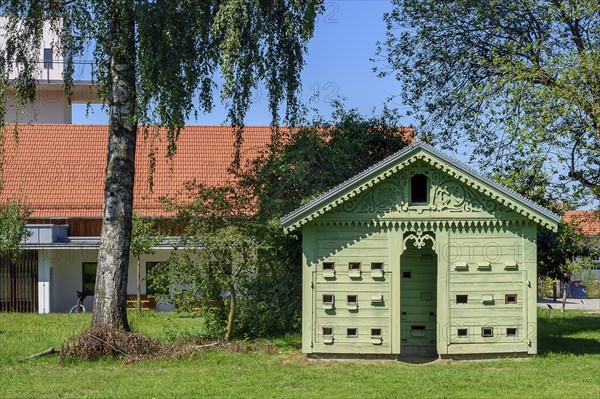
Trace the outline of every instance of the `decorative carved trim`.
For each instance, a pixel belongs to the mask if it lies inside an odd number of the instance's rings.
[[[334,212],[341,213],[382,213],[398,207],[405,203],[405,191],[406,183],[401,183],[397,180],[381,183],[372,190],[368,191],[361,195],[347,201],[334,209]]]
[[[491,203],[495,201],[500,210],[511,210],[540,225],[555,229],[551,216],[545,215],[541,217],[536,213],[519,204],[518,200],[503,192],[501,188],[495,187],[493,182],[487,183],[471,176],[469,173],[474,173],[466,167],[455,166],[451,164],[452,160],[444,159],[443,155],[421,151],[401,161],[393,160],[398,164],[392,165],[389,160],[385,160],[346,182],[324,194],[320,198],[298,209],[282,219],[285,224],[322,199],[330,197],[327,204],[315,209],[309,214],[297,220],[293,223],[285,226],[284,230],[287,232],[295,230],[307,223],[358,196],[368,189],[375,186],[389,177],[393,178],[406,171],[407,167],[421,161],[431,165],[436,170],[429,172],[433,183],[435,172],[444,174],[476,192],[489,203],[481,202],[482,209],[492,206]],[[526,224],[526,221],[509,220],[496,221],[459,221],[447,222],[454,226],[465,226],[489,224],[497,225]],[[377,175],[346,192],[342,193],[341,189],[348,184],[378,169],[382,168]],[[399,222],[381,221],[373,221],[369,223],[386,225]],[[405,211],[406,202],[398,208]],[[435,150],[427,148],[430,152]],[[354,207],[359,205],[355,202]],[[527,202],[526,198],[521,200]]]
[[[494,212],[499,208],[497,202],[485,197],[478,195],[464,185],[459,183],[453,179],[447,179],[441,182],[435,190],[434,196],[432,202],[436,210],[441,211],[447,210],[451,212],[476,212],[481,211]]]
[[[349,228],[353,227],[368,228],[392,228],[404,231],[414,231],[418,230],[429,231],[439,231],[463,229],[471,229],[484,228],[490,230],[515,227],[520,228],[529,225],[529,221],[525,219],[511,219],[499,220],[495,219],[491,220],[487,219],[457,220],[389,220],[382,219],[380,220],[367,219],[369,220],[320,220],[316,221],[316,226],[327,227],[340,227]]]
[[[417,231],[410,234],[404,238],[403,243],[403,250],[407,250],[407,242],[410,240],[415,240],[414,244],[419,250],[426,245],[425,241],[428,240],[432,242],[433,246],[435,246],[435,237],[429,233],[425,233],[421,230],[417,230]]]

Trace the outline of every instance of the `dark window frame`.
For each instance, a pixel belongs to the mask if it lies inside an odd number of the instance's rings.
[[[384,263],[382,262],[371,262],[371,270],[378,270],[376,271],[383,270],[384,268]]]
[[[323,262],[322,267],[324,271],[331,271],[335,270],[335,262]]]
[[[347,338],[357,338],[358,336],[358,328],[354,327],[350,327],[352,328],[347,328],[347,335],[346,333]]]
[[[361,269],[361,262],[350,262],[349,261],[348,266],[349,271],[360,271]]]
[[[44,48],[43,51],[44,69],[54,69],[53,66],[53,60],[54,56],[52,48]]]
[[[418,173],[411,176],[410,183],[410,203],[417,205],[427,204],[429,201],[429,189],[428,178],[426,174]]]
[[[97,270],[98,262],[82,262],[82,291],[90,295],[94,295],[95,293],[96,276]],[[93,272],[90,272],[93,267]]]
[[[484,337],[493,337],[494,335],[494,328],[492,327],[482,327],[481,330],[481,336]]]

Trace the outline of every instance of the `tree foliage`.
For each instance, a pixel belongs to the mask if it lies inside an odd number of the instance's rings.
[[[10,200],[0,204],[0,258],[5,255],[10,255],[15,260],[20,259],[21,251],[19,245],[28,235],[27,231],[25,227],[30,211],[21,201]]]
[[[185,197],[165,199],[168,208],[176,212],[178,224],[183,226],[182,243],[183,250],[172,254],[169,261],[156,268],[148,277],[151,284],[165,294],[159,295],[160,300],[175,304],[178,311],[197,313],[201,315],[209,334],[229,340],[235,336],[257,336],[280,333],[297,327],[299,312],[297,305],[300,300],[299,272],[296,263],[280,263],[281,255],[290,251],[280,226],[258,222],[252,212],[253,199],[246,190],[233,182],[224,187],[210,187],[189,183]]]
[[[366,118],[355,110],[347,110],[339,103],[331,122],[318,117],[312,126],[289,130],[281,138],[281,146],[274,145],[223,187],[211,187],[190,183],[186,195],[165,200],[166,205],[175,211],[183,233],[185,251],[173,255],[169,262],[153,272],[152,283],[168,293],[162,300],[173,301],[181,311],[200,312],[211,334],[228,338],[235,336],[267,336],[296,330],[300,327],[301,305],[301,241],[299,236],[294,234],[285,235],[278,218],[306,200],[340,183],[407,145],[406,130],[398,128],[398,120],[394,112],[387,110],[382,116]]]
[[[157,231],[156,224],[152,218],[142,216],[138,214],[134,213],[133,216],[132,236],[130,244],[130,253],[132,257],[137,258],[142,255],[147,254],[154,254],[154,247],[161,242],[163,238],[161,234]]]
[[[151,218],[143,217],[134,213],[132,221],[132,235],[130,245],[130,256],[136,259],[136,284],[137,308],[138,312],[141,312],[141,255],[150,254],[155,254],[154,247],[162,241],[163,237],[157,230],[155,221]]]
[[[598,249],[594,242],[584,235],[580,228],[563,221],[558,225],[558,231],[554,232],[548,229],[542,228],[538,233],[538,275],[554,278],[560,278],[564,272],[577,272],[583,269],[589,269],[593,264],[593,259],[598,256]]]
[[[591,238],[586,236],[580,227],[567,222],[561,221],[556,232],[546,228],[537,228],[537,268],[539,276],[558,278],[566,271],[574,272],[591,265],[592,259],[597,256],[597,247]],[[511,166],[505,169],[494,166],[492,170],[492,178],[510,189],[551,210],[558,214],[562,215],[567,209],[568,204],[561,202],[555,191],[550,189],[550,177],[539,169],[539,158],[527,162],[517,158]]]
[[[35,73],[40,67],[39,53],[43,32],[42,27],[45,22],[59,39],[53,44],[65,61],[64,79],[67,91],[72,89],[75,61],[92,49],[95,63],[93,78],[99,83],[103,100],[109,102],[114,83],[110,65],[115,55],[126,50],[115,38],[117,23],[133,16],[135,27],[135,47],[133,57],[136,80],[136,117],[141,124],[175,126],[181,126],[195,110],[210,111],[214,103],[213,91],[220,87],[221,98],[229,105],[231,122],[237,126],[241,125],[250,103],[250,91],[263,83],[268,90],[270,107],[274,121],[278,121],[281,101],[285,102],[287,120],[294,120],[299,109],[297,96],[307,40],[313,35],[315,18],[322,9],[322,2],[317,0],[303,1],[218,0],[208,1],[168,0],[70,0],[44,1],[0,0],[0,15],[7,17],[3,32],[6,45],[0,54],[3,87],[7,88],[9,72],[17,72],[17,78],[11,84],[21,99],[34,100],[36,86]],[[5,100],[3,96],[0,109],[4,110]]]
[[[298,207],[304,202],[330,189],[406,146],[412,139],[412,129],[400,127],[399,115],[395,111],[386,108],[381,115],[368,117],[363,115],[356,109],[346,109],[342,103],[335,102],[331,120],[318,116],[306,127],[288,131],[281,139],[282,146],[265,152],[246,168],[242,176],[242,184],[251,188],[258,199],[258,216],[264,220],[282,216]]]
[[[378,70],[383,74],[394,74],[401,83],[403,100],[412,110],[426,139],[456,150],[465,148],[465,142],[474,143],[473,155],[481,160],[483,168],[490,164],[509,167],[513,158],[535,159],[541,173],[561,173],[564,182],[567,178],[578,183],[578,188],[590,189],[596,199],[600,198],[600,59],[600,3],[594,0],[571,1],[567,0],[464,0],[448,1],[394,0],[394,10],[385,16],[388,27],[387,39],[378,51],[387,63]],[[568,186],[562,185],[556,189],[564,192]]]
[[[186,119],[197,111],[210,111],[213,105],[213,92],[221,82],[220,93],[229,110],[228,119],[236,127],[238,148],[242,140],[241,126],[249,106],[251,89],[263,83],[269,94],[269,106],[274,124],[279,121],[280,104],[286,104],[285,120],[293,123],[299,110],[297,94],[307,41],[313,34],[315,17],[323,8],[321,0],[298,1],[226,0],[203,1],[173,0],[72,0],[44,1],[0,0],[0,15],[4,16],[4,46],[0,52],[0,140],[4,132],[3,125],[6,103],[4,93],[11,89],[21,102],[34,101],[36,88],[35,75],[38,65],[44,26],[49,26],[58,38],[54,46],[66,61],[63,76],[67,93],[73,90],[74,61],[92,47],[94,56],[93,78],[99,85],[99,93],[109,109],[108,152],[104,192],[104,212],[97,273],[92,324],[128,329],[125,301],[132,224],[135,153],[138,124],[168,127],[168,156],[175,155],[177,137]],[[8,82],[12,72],[17,78]],[[144,129],[145,138],[151,129]]]

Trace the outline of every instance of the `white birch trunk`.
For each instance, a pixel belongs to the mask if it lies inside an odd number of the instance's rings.
[[[114,16],[110,24],[111,45],[110,68],[109,121],[107,166],[105,179],[103,220],[100,244],[93,311],[92,326],[101,326],[129,330],[126,309],[127,279],[128,274],[130,242],[131,238],[135,154],[137,123],[135,116],[136,91],[135,86],[135,22],[133,1],[111,3],[111,12]]]

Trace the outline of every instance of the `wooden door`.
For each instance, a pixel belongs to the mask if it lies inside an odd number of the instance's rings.
[[[418,250],[410,241],[401,258],[400,264],[401,280],[400,288],[401,308],[401,349],[411,347],[431,347],[435,349],[437,325],[436,321],[437,267],[437,256],[430,244]]]

